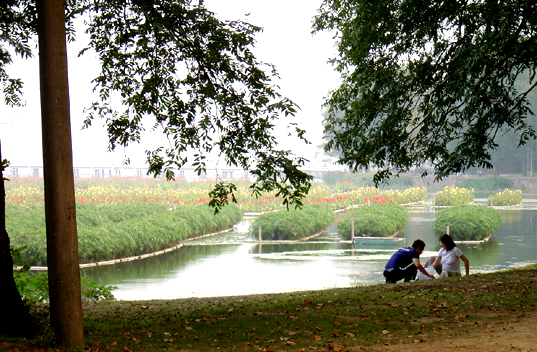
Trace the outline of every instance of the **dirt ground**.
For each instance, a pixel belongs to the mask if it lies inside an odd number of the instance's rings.
[[[437,340],[433,341],[421,341],[417,339],[401,344],[376,346],[367,348],[361,347],[348,347],[342,351],[353,351],[398,352],[406,351],[419,352],[431,351],[438,352],[468,351],[497,352],[505,351],[530,352],[537,351],[537,313],[533,313],[525,317],[493,327],[486,327],[479,331],[474,331],[470,333],[461,332],[460,334],[453,335],[442,341]]]
[[[432,339],[413,340],[410,338],[405,342],[392,345],[389,344],[369,347],[358,347],[338,345],[329,346],[328,351],[338,351],[345,352],[349,351],[374,352],[400,352],[404,351],[421,352],[453,352],[460,351],[483,352],[502,352],[506,351],[515,352],[537,352],[537,311],[524,317],[492,327],[484,327],[482,330],[474,331],[467,333],[463,331],[444,340]],[[0,341],[0,352],[45,352],[48,350],[43,349],[27,348]]]

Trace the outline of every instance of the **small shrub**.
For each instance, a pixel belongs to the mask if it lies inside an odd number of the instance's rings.
[[[492,208],[478,205],[461,205],[441,210],[438,214],[433,225],[433,232],[438,237],[445,233],[448,225],[449,231],[454,240],[481,240],[487,237],[501,226],[502,220],[498,211]]]

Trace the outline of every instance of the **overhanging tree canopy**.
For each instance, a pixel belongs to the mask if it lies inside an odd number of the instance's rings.
[[[250,171],[257,178],[252,188],[253,193],[276,190],[286,203],[298,203],[308,190],[311,177],[300,170],[305,161],[286,150],[279,150],[273,131],[276,123],[283,123],[282,118],[294,116],[297,108],[293,102],[279,94],[274,80],[279,78],[274,67],[258,60],[251,51],[255,43],[254,35],[262,29],[240,21],[222,21],[196,1],[147,0],[121,1],[80,0],[67,2],[66,17],[69,25],[67,34],[74,38],[74,19],[82,16],[90,39],[85,50],[94,50],[101,66],[101,73],[93,82],[100,99],[87,108],[86,127],[97,118],[104,118],[109,136],[109,149],[140,142],[143,120],[155,121],[153,128],[159,129],[168,137],[169,145],[147,151],[149,171],[155,175],[163,173],[170,179],[174,176],[173,170],[191,162],[201,174],[206,168],[205,159],[209,153],[217,153],[228,165],[235,165]],[[35,5],[29,0],[12,0],[0,7],[1,45],[14,46],[26,42],[35,31]],[[216,208],[223,204],[234,189],[232,185],[222,182],[217,184],[212,194]],[[4,66],[10,63],[8,51],[4,50],[6,57],[0,64],[1,82],[9,82]],[[307,142],[303,137],[304,131],[294,126],[297,136]],[[194,160],[187,160],[187,151],[194,151]],[[13,28],[20,28],[20,33],[10,34]],[[12,94],[10,99],[16,99],[18,95]]]
[[[384,1],[324,0],[314,24],[315,31],[335,30],[339,54],[333,61],[343,79],[341,86],[331,93],[326,103],[329,113],[325,121],[326,150],[339,149],[343,154],[339,161],[355,170],[373,165],[382,169],[376,175],[376,182],[426,162],[431,162],[437,179],[476,166],[490,168],[490,150],[497,147],[495,139],[505,131],[512,130],[520,133],[520,145],[536,135],[533,128],[526,119],[532,114],[527,97],[537,83],[535,79],[537,56],[537,4],[533,1],[516,0],[510,1],[444,1],[390,0]],[[522,90],[515,86],[516,78],[524,74],[528,77]]]

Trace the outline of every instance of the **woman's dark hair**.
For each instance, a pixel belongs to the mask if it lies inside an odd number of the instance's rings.
[[[449,251],[455,247],[456,247],[456,245],[450,235],[446,234],[444,234],[440,237],[439,241],[440,241],[446,245],[447,252],[448,251]]]

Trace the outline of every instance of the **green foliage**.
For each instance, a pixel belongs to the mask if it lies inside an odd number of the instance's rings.
[[[8,166],[9,168],[10,162],[6,159],[2,159],[1,162],[1,171],[3,172],[5,171]],[[4,177],[3,178],[4,181],[8,181],[10,180]]]
[[[523,200],[522,195],[522,191],[518,190],[513,191],[508,189],[503,190],[505,191],[498,192],[494,194],[487,198],[487,204],[495,206],[510,206],[517,205],[521,204]]]
[[[114,290],[118,288],[115,286],[98,285],[94,280],[85,277],[81,277],[81,287],[82,299],[86,301],[98,301],[107,300],[105,301],[116,300],[112,292]]]
[[[476,191],[496,191],[515,188],[514,187],[513,181],[500,177],[496,176],[482,179],[470,179],[460,182],[455,186],[463,188],[472,189]]]
[[[88,2],[85,10],[92,14],[86,21],[91,39],[84,50],[95,50],[101,64],[101,73],[94,80],[100,99],[90,106],[85,124],[89,126],[96,117],[106,120],[111,149],[140,142],[143,118],[151,114],[173,148],[160,147],[146,152],[150,173],[157,175],[163,173],[169,178],[173,178],[175,169],[187,164],[186,150],[196,150],[192,163],[199,175],[206,171],[206,155],[215,149],[224,157],[227,164],[241,167],[257,177],[252,192],[276,190],[286,203],[298,204],[308,191],[311,177],[299,169],[306,160],[293,157],[289,151],[275,149],[277,144],[272,132],[279,118],[294,116],[298,106],[278,93],[278,87],[273,82],[278,76],[272,65],[261,62],[253,55],[254,36],[262,29],[241,21],[223,22],[197,2],[164,0],[155,7],[153,1],[144,0],[135,2]],[[233,187],[219,187],[212,194],[214,198],[212,204],[217,212],[229,197],[234,198]],[[117,111],[110,103],[110,96],[121,96],[122,111]],[[303,131],[291,123],[296,136],[306,142]]]
[[[29,272],[30,266],[29,262],[25,262],[21,254],[27,247],[21,247],[15,248],[11,247],[11,253],[13,258],[14,266],[13,277],[22,299],[31,306],[49,301],[48,272]],[[81,279],[81,289],[82,299],[86,301],[115,300],[112,291],[118,287],[112,286],[99,285],[93,280],[83,277]]]
[[[384,237],[391,236],[403,230],[410,219],[407,209],[399,205],[387,203],[382,205],[363,206],[354,212],[354,220],[355,236],[359,236],[364,235],[378,237]],[[337,231],[347,239],[351,239],[352,234],[351,223],[351,215],[338,223],[336,227]]]
[[[534,20],[535,4],[524,0],[463,2],[445,1],[430,2],[389,0],[385,1],[324,0],[314,22],[314,31],[330,30],[335,32],[339,54],[332,62],[341,74],[342,82],[339,88],[331,92],[325,104],[328,114],[325,120],[326,151],[339,150],[342,154],[338,161],[354,170],[376,166],[380,169],[375,176],[376,182],[427,162],[432,165],[437,179],[462,171],[474,166],[491,168],[490,150],[497,147],[496,140],[503,132],[512,131],[519,133],[519,145],[536,136],[534,130],[527,120],[532,113],[528,95],[537,84],[535,77],[537,66],[535,59],[537,24]],[[517,84],[517,78],[526,75],[525,86]]]
[[[452,206],[459,205],[468,204],[474,201],[474,194],[473,189],[460,188],[455,186],[446,186],[443,190],[435,194],[434,203],[435,206]]]
[[[20,294],[24,301],[28,302],[29,304],[34,305],[39,303],[48,302],[49,298],[48,277],[48,272],[42,272],[36,273],[25,271],[20,272],[14,272],[15,281]],[[87,301],[114,300],[114,296],[112,291],[118,287],[113,286],[99,285],[93,280],[83,277],[81,279],[81,296],[82,300]]]
[[[446,232],[447,226],[449,226],[449,232],[454,240],[482,240],[491,234],[501,226],[502,220],[498,211],[492,208],[476,205],[461,205],[444,209],[439,212],[433,224],[433,231],[436,236],[439,237]]]
[[[23,106],[24,104],[22,97],[22,81],[19,79],[11,78],[6,71],[6,66],[12,63],[13,59],[11,55],[15,54],[20,57],[27,58],[32,56],[30,44],[32,36],[36,33],[37,23],[36,19],[37,11],[35,2],[31,1],[21,1],[18,7],[13,0],[11,5],[7,0],[0,3],[0,41],[2,44],[2,50],[0,50],[0,86],[4,97],[4,101],[7,106]],[[4,46],[9,47],[14,50],[5,50]]]
[[[334,216],[329,207],[322,205],[307,204],[300,208],[293,208],[267,213],[260,216],[255,219],[250,228],[251,234],[257,238],[259,226],[261,229],[262,240],[297,240],[305,237],[310,236],[325,230],[327,226],[333,222]]]
[[[79,256],[81,263],[99,261],[139,255],[171,247],[186,239],[227,229],[241,220],[243,213],[236,204],[230,204],[215,215],[213,210],[206,204],[195,204],[177,207],[175,211],[161,203],[145,202],[147,203],[85,203],[77,205]],[[22,259],[36,265],[46,265],[46,240],[43,208],[26,208],[8,203],[6,209],[7,216],[10,220],[7,225],[14,246],[27,246],[21,254]]]

